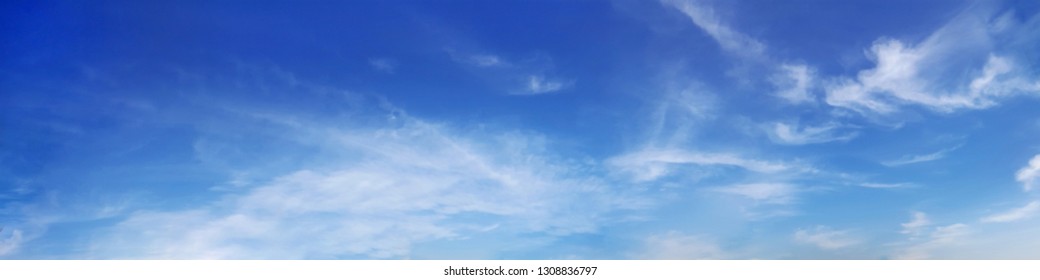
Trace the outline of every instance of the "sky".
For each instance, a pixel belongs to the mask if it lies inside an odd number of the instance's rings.
[[[188,1],[4,1],[0,6],[0,253],[1,259],[1040,259],[1040,51],[1040,1],[690,1]]]

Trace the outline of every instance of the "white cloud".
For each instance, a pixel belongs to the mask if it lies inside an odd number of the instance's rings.
[[[636,149],[605,160],[606,165],[614,172],[626,175],[639,182],[653,181],[669,175],[676,171],[687,167],[730,166],[747,169],[755,172],[772,173],[790,168],[786,164],[746,158],[736,154],[704,152],[682,148],[694,136],[698,125],[713,118],[717,97],[703,91],[697,83],[675,83],[675,79],[669,79],[665,84],[664,94],[656,99],[646,114],[642,143]],[[704,176],[706,172],[684,172],[684,176]]]
[[[636,259],[671,260],[704,259],[724,259],[729,257],[715,244],[707,240],[703,236],[688,235],[673,231],[664,234],[654,235],[645,238],[642,250],[632,256]]]
[[[19,248],[23,241],[23,235],[21,231],[17,229],[9,229],[5,232],[1,227],[0,229],[0,257],[9,255],[15,253]]]
[[[473,53],[461,52],[454,49],[445,49],[455,62],[471,66],[483,68],[494,67],[507,67],[512,65],[509,62],[496,55],[490,54]]]
[[[1038,154],[1029,161],[1028,165],[1022,168],[1016,172],[1016,180],[1023,184],[1023,189],[1030,192],[1037,183],[1038,179],[1040,179],[1040,154]]]
[[[712,189],[715,192],[740,196],[754,201],[759,203],[768,204],[789,204],[794,202],[796,195],[800,190],[793,185],[781,183],[755,183],[751,184],[741,184]]]
[[[563,82],[554,80],[550,80],[543,76],[537,75],[532,75],[528,77],[527,90],[526,92],[530,94],[541,94],[554,92],[563,89],[567,84]]]
[[[981,219],[982,222],[991,223],[1000,223],[1017,221],[1032,217],[1034,215],[1038,212],[1040,212],[1040,201],[1033,201],[1022,207],[1010,210],[1009,211],[985,217]]]
[[[498,84],[502,84],[509,94],[518,95],[536,95],[556,92],[568,88],[574,84],[574,80],[567,80],[553,75],[553,61],[551,57],[539,54],[511,61],[494,54],[478,54],[460,52],[453,49],[446,50],[455,62],[475,68],[474,74]]]
[[[647,137],[645,146],[652,147],[672,147],[683,144],[684,141],[688,141],[696,131],[695,128],[699,125],[714,118],[717,102],[716,96],[703,90],[697,82],[676,82],[677,78],[673,78],[665,81],[664,95],[657,98],[651,112],[648,112],[646,131]]]
[[[394,73],[396,69],[398,64],[395,60],[387,58],[373,58],[369,59],[369,63],[375,70],[386,73],[390,74]]]
[[[969,226],[959,223],[946,226],[940,226],[933,229],[927,239],[923,241],[915,243],[904,248],[893,257],[898,259],[927,259],[932,257],[932,252],[953,246],[958,244],[963,237],[969,234]]]
[[[811,66],[801,63],[782,63],[767,54],[767,45],[760,41],[736,30],[719,18],[715,10],[709,5],[703,1],[693,0],[660,0],[664,5],[672,7],[680,11],[696,26],[712,38],[724,52],[734,55],[745,63],[744,67],[759,69],[765,69],[768,80],[776,90],[774,95],[791,104],[797,104],[816,103],[816,97],[812,91],[818,87],[816,72]],[[748,75],[739,81],[744,84],[750,79],[760,79],[748,69],[741,69],[736,71]]]
[[[962,109],[977,109],[986,108],[997,104],[998,99],[1025,92],[1040,92],[1039,84],[1016,69],[1010,56],[997,53],[991,42],[998,32],[976,11],[969,11],[952,20],[920,43],[915,45],[892,39],[882,39],[875,42],[867,55],[875,61],[875,67],[860,71],[856,77],[839,79],[827,87],[826,102],[832,106],[845,108],[867,114],[890,114],[898,112],[903,105],[918,105],[940,112],[951,112]],[[973,79],[960,78],[963,73],[972,73]]]
[[[792,169],[792,167],[786,164],[743,158],[735,155],[722,153],[705,153],[676,149],[648,149],[611,158],[606,162],[611,166],[624,172],[632,174],[637,181],[652,181],[669,174],[670,165],[719,165],[739,167],[752,171],[762,173],[774,173]]]
[[[915,236],[921,234],[925,227],[931,225],[931,221],[930,221],[925,213],[921,212],[913,212],[913,219],[905,223],[901,224],[902,229],[901,233]]]
[[[859,186],[867,188],[887,189],[892,188],[903,188],[910,187],[914,186],[912,184],[904,183],[872,183],[869,182],[865,183],[860,183]]]
[[[881,164],[886,166],[893,167],[911,164],[926,162],[937,160],[944,158],[946,154],[961,147],[959,146],[951,148],[945,149],[933,153],[922,155],[908,155],[901,157],[898,159],[881,162]]]
[[[765,45],[750,37],[734,30],[722,22],[711,8],[704,5],[700,5],[694,1],[674,0],[662,0],[662,3],[669,5],[677,9],[687,16],[695,25],[701,29],[716,41],[721,47],[725,51],[742,56],[751,57],[757,57],[762,56],[766,49]]]
[[[775,75],[771,80],[774,85],[778,88],[777,96],[792,104],[812,103],[816,100],[811,91],[814,84],[815,75],[813,70],[806,65],[802,64],[785,64],[780,66],[781,72]]]
[[[947,243],[951,242],[967,234],[968,232],[968,225],[958,223],[946,226],[936,227],[932,234],[931,233],[932,242]]]
[[[825,226],[817,226],[810,229],[800,229],[795,232],[794,237],[797,242],[813,245],[822,249],[832,250],[844,248],[855,245],[860,243],[860,241],[852,236],[848,230],[835,230]]]
[[[504,61],[497,56],[493,55],[481,54],[476,55],[472,55],[466,56],[465,61],[473,65],[481,67],[487,67],[507,65]]]
[[[281,259],[350,257],[387,258],[407,258],[415,244],[446,239],[462,239],[488,228],[513,234],[535,233],[556,236],[596,231],[601,224],[609,221],[605,213],[642,207],[639,198],[612,188],[578,164],[554,158],[547,150],[544,138],[538,135],[515,132],[456,132],[444,126],[425,122],[398,113],[396,118],[376,127],[339,124],[328,126],[303,122],[300,128],[285,127],[287,134],[306,135],[312,146],[328,155],[322,164],[308,164],[261,184],[248,186],[209,205],[174,211],[139,211],[118,224],[111,235],[97,241],[91,258],[277,258]]]
[[[768,130],[770,138],[774,143],[789,145],[799,145],[840,141],[847,141],[856,137],[858,133],[850,132],[840,133],[836,131],[842,130],[842,127],[833,123],[820,126],[806,126],[800,127],[796,124],[789,124],[777,122],[773,124],[772,128]]]
[[[1035,94],[1040,93],[1040,80],[1016,64],[1015,59],[1019,53],[1027,52],[1032,49],[998,48],[996,42],[1005,38],[1030,37],[1034,32],[1033,27],[1020,25],[1011,17],[994,18],[986,9],[970,10],[956,17],[922,41],[916,44],[885,38],[878,39],[866,54],[874,63],[872,68],[860,70],[854,77],[826,78],[818,79],[812,68],[804,64],[778,63],[766,54],[766,45],[726,25],[709,5],[693,0],[661,0],[664,4],[680,11],[696,26],[705,32],[727,52],[738,55],[747,62],[759,64],[770,73],[770,81],[777,90],[775,95],[792,104],[812,103],[815,99],[811,91],[821,83],[826,104],[873,116],[890,115],[901,111],[904,106],[914,105],[945,113],[966,109],[980,109],[996,105],[1000,99],[1024,93]]]

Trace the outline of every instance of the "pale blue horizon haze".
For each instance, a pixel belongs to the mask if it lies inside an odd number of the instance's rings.
[[[770,1],[596,1],[3,1],[0,75],[0,259],[1040,259],[1040,51],[1040,1]]]

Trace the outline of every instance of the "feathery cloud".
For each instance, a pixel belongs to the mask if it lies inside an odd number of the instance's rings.
[[[864,183],[861,183],[857,186],[868,188],[882,189],[903,188],[911,187],[914,185],[907,183],[875,183],[868,182]]]
[[[894,160],[890,160],[881,162],[881,164],[886,166],[893,167],[925,162],[933,161],[945,158],[948,153],[960,148],[960,145],[955,147],[941,150],[933,153],[921,155],[907,155]]]
[[[741,184],[712,189],[715,192],[740,196],[754,201],[758,203],[767,204],[789,204],[795,202],[796,194],[801,191],[793,185],[781,183],[755,183],[751,184]]]
[[[595,175],[586,174],[582,167],[557,159],[546,151],[542,137],[518,132],[478,133],[458,133],[447,127],[412,118],[397,110],[391,110],[396,117],[379,126],[330,127],[304,122],[298,127],[282,127],[315,142],[310,147],[334,156],[321,164],[305,165],[266,182],[242,187],[241,193],[229,195],[211,205],[173,211],[138,211],[119,223],[107,239],[97,240],[96,258],[276,258],[280,259],[361,257],[372,258],[407,258],[414,245],[431,241],[464,238],[486,228],[517,233],[538,233],[553,236],[593,232],[607,220],[604,213],[640,207],[633,196],[621,196]]]
[[[608,164],[618,170],[631,174],[638,181],[651,181],[667,175],[670,165],[718,165],[738,167],[760,173],[773,173],[788,170],[794,168],[788,164],[743,158],[733,154],[717,153],[704,153],[679,149],[648,149],[618,156],[607,160]]]
[[[794,237],[797,242],[813,245],[822,249],[831,250],[839,249],[849,247],[860,243],[861,241],[850,235],[852,234],[847,230],[835,230],[825,226],[817,226],[810,229],[800,229],[795,232]]]
[[[1040,201],[1033,201],[1022,207],[1017,208],[1004,212],[985,217],[981,219],[982,222],[991,223],[1000,223],[1017,221],[1029,218],[1040,212]]]
[[[373,58],[369,60],[369,64],[376,70],[385,73],[390,74],[394,73],[398,65],[397,61],[389,58]]]
[[[848,141],[859,135],[855,132],[845,132],[843,133],[837,132],[843,128],[840,125],[832,123],[819,126],[804,126],[800,127],[796,124],[790,124],[778,122],[773,124],[772,128],[767,130],[771,139],[774,143],[788,145],[800,145],[841,141]]]
[[[566,87],[568,84],[563,82],[554,80],[550,80],[542,76],[538,75],[533,75],[528,77],[527,93],[532,94],[542,94],[554,92],[558,91]]]
[[[536,55],[523,59],[509,60],[500,56],[491,54],[468,54],[452,49],[446,50],[454,61],[478,70],[473,73],[484,78],[506,85],[507,93],[514,95],[538,95],[561,91],[574,85],[574,80],[568,80],[552,75],[553,63],[551,57],[544,55]]]
[[[675,231],[672,231],[665,234],[653,235],[648,237],[644,240],[643,247],[640,251],[632,256],[637,259],[674,260],[699,259],[723,259],[728,258],[726,253],[721,250],[716,244],[707,240],[701,236],[683,234]]]
[[[902,229],[901,233],[911,235],[917,235],[921,234],[925,227],[931,225],[931,222],[928,218],[926,213],[920,212],[913,212],[913,219],[905,223],[901,224]]]
[[[711,8],[704,5],[699,5],[696,1],[676,0],[662,0],[662,3],[669,5],[679,10],[690,19],[692,23],[701,29],[718,43],[724,51],[732,53],[737,55],[749,57],[758,57],[763,55],[766,48],[764,44],[746,35],[734,30],[722,22]]]
[[[897,253],[894,257],[898,259],[926,259],[931,258],[934,251],[949,247],[955,245],[960,242],[962,238],[970,233],[970,226],[961,223],[951,224],[951,225],[935,227],[926,239],[904,248]]]
[[[997,105],[998,99],[1022,93],[1040,93],[1040,82],[1017,69],[1011,53],[1001,53],[990,44],[998,36],[1016,36],[1012,34],[1004,34],[1007,28],[999,29],[988,22],[990,16],[977,15],[978,11],[968,11],[952,20],[917,45],[891,39],[881,39],[875,42],[868,54],[875,62],[874,68],[860,71],[856,77],[839,79],[827,88],[826,102],[832,106],[845,108],[865,114],[891,114],[897,112],[905,105],[919,105],[938,112],[951,112],[964,109],[980,109]],[[954,71],[975,73],[972,79],[953,79],[943,71]],[[977,64],[981,60],[986,62],[982,65]]]
[[[0,231],[0,257],[8,255],[13,253],[17,251],[23,241],[23,235],[21,231],[17,229],[9,229],[6,231]]]
[[[1037,183],[1038,179],[1040,179],[1040,154],[1038,154],[1029,161],[1028,165],[1020,169],[1016,173],[1016,180],[1023,184],[1023,190],[1028,191],[1032,190]]]
[[[466,61],[480,67],[489,67],[502,65],[506,64],[497,56],[493,55],[481,54],[471,55],[466,57]]]
[[[815,97],[812,93],[812,89],[815,84],[815,75],[814,70],[803,64],[784,64],[780,66],[780,72],[774,75],[771,81],[777,89],[776,96],[792,104],[811,103],[815,102]]]
[[[500,57],[496,55],[490,54],[468,53],[460,52],[453,49],[448,49],[447,51],[453,60],[459,63],[472,66],[484,68],[493,67],[500,67],[511,66],[511,64]]]

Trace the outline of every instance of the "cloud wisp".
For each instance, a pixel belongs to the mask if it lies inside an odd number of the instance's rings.
[[[912,213],[912,217],[913,216],[911,220],[905,223],[900,224],[902,228],[901,233],[913,236],[921,235],[925,227],[932,225],[932,223],[925,212],[919,212],[916,211]]]
[[[894,167],[938,160],[945,158],[947,155],[949,153],[960,148],[960,146],[956,146],[956,147],[945,149],[932,153],[921,155],[908,155],[901,157],[897,159],[880,162],[883,166]]]
[[[808,229],[800,229],[795,232],[794,237],[798,242],[815,246],[821,249],[832,250],[842,249],[859,244],[861,241],[851,235],[851,232],[847,230],[837,230],[824,226],[818,226]]]
[[[370,65],[374,70],[381,72],[389,74],[394,74],[399,64],[396,60],[389,58],[372,58],[368,60]]]
[[[766,50],[766,46],[760,42],[746,35],[734,30],[722,22],[711,8],[694,1],[676,0],[662,0],[662,3],[674,7],[688,17],[693,24],[702,30],[712,38],[725,51],[736,55],[754,57],[758,57],[763,56]]]
[[[801,190],[793,185],[782,183],[755,183],[751,184],[741,184],[711,189],[713,191],[719,193],[739,196],[753,201],[757,203],[766,204],[790,204],[795,202],[796,196]]]
[[[671,231],[664,234],[660,234],[648,236],[643,242],[641,250],[632,256],[636,259],[667,260],[710,259],[725,259],[729,257],[718,245],[702,236],[684,234],[675,231]]]
[[[991,223],[1002,223],[1018,221],[1030,218],[1039,212],[1040,212],[1040,201],[1033,201],[1020,208],[1012,209],[1008,211],[985,217],[981,219],[982,222]]]
[[[796,124],[791,124],[778,122],[773,124],[770,128],[767,128],[770,138],[774,143],[786,145],[797,145],[814,144],[830,142],[839,142],[848,141],[858,136],[858,133],[848,131],[838,124],[832,123],[819,126],[802,126],[800,127]]]
[[[623,196],[595,175],[585,174],[582,167],[559,161],[548,154],[541,136],[514,132],[500,132],[487,135],[454,132],[448,127],[419,120],[394,110],[395,118],[382,126],[342,128],[313,125],[282,128],[306,135],[323,150],[339,159],[313,166],[301,166],[295,171],[255,185],[243,187],[241,193],[228,195],[211,205],[181,210],[144,210],[136,212],[117,225],[110,236],[99,241],[93,257],[108,258],[216,259],[235,258],[408,258],[414,245],[435,241],[459,239],[487,230],[562,236],[569,234],[595,232],[599,226],[610,221],[606,213],[641,207],[636,196]]]
[[[1018,32],[1030,32],[1028,27],[1019,29],[995,25],[991,22],[1001,19],[982,11],[971,10],[959,15],[920,43],[914,44],[892,39],[878,39],[867,53],[875,62],[874,68],[862,70],[854,78],[842,78],[830,84],[826,90],[826,101],[829,105],[866,114],[888,115],[898,112],[906,105],[917,105],[937,112],[946,113],[968,109],[980,109],[995,106],[1000,99],[1019,94],[1035,94],[1040,92],[1040,82],[1018,67],[1014,57],[1019,50],[1002,50],[993,48],[993,42],[1009,36],[1019,36]],[[949,69],[975,74],[971,78],[950,80],[951,75],[946,75]]]
[[[1031,191],[1037,184],[1039,178],[1040,180],[1040,153],[1032,158],[1026,166],[1020,169],[1016,173],[1016,180],[1022,184],[1024,191]]]
[[[733,154],[719,153],[706,153],[677,149],[651,149],[626,154],[609,159],[606,163],[625,173],[631,174],[636,181],[652,181],[668,175],[672,165],[696,165],[705,166],[716,165],[737,167],[760,173],[774,173],[792,169],[794,168],[788,164],[745,158]]]
[[[508,59],[502,56],[488,53],[467,53],[451,49],[446,50],[454,62],[472,69],[475,75],[494,81],[511,85],[506,90],[509,95],[540,95],[558,92],[569,88],[575,84],[574,79],[566,79],[553,74],[555,68],[552,58],[546,55],[535,55],[521,59]]]
[[[959,223],[944,226],[940,226],[933,228],[925,239],[914,243],[898,251],[894,257],[898,259],[927,259],[933,257],[933,252],[954,246],[962,242],[965,237],[970,234],[971,228],[967,225]]]
[[[803,64],[782,64],[780,73],[774,75],[771,81],[777,89],[776,95],[787,102],[793,104],[816,103],[816,98],[812,91],[817,82],[815,71],[808,66]]]
[[[21,231],[16,229],[12,230],[8,229],[5,233],[1,227],[0,229],[0,257],[16,252],[22,244],[23,240],[23,235]]]
[[[560,90],[567,86],[567,84],[561,81],[555,80],[550,80],[540,75],[533,75],[528,77],[527,91],[526,92],[530,94],[543,94],[555,92]]]

